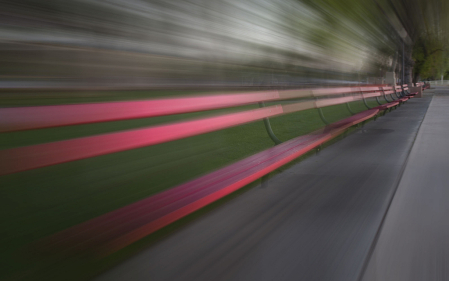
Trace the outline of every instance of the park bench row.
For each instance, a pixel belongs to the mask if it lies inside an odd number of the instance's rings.
[[[407,85],[393,87],[387,86],[370,86],[257,92],[253,93],[210,95],[136,101],[12,108],[0,108],[0,132],[5,132],[140,118],[152,117],[202,111],[253,104],[259,104],[260,108],[143,128],[9,149],[0,151],[0,175],[4,175],[141,147],[153,145],[215,131],[264,119],[268,134],[277,145],[273,147],[204,176],[119,209],[63,231],[49,238],[51,245],[59,249],[73,250],[94,249],[104,254],[114,252],[211,203],[231,193],[321,145],[353,126],[399,106],[412,97],[416,93],[409,93]],[[268,118],[313,108],[320,110],[320,115],[327,125],[322,129],[307,135],[298,137],[281,143],[271,130]],[[331,124],[324,118],[320,108],[346,103],[353,116]],[[363,101],[368,110],[355,114],[351,110],[348,102]],[[365,101],[370,98],[375,98],[379,106],[371,107]],[[290,102],[265,106],[264,102],[273,102],[288,101]]]

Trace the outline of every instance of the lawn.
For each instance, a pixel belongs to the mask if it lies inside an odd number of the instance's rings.
[[[77,280],[88,279],[143,248],[150,245],[208,210],[207,208],[107,258],[98,259],[86,253],[76,257],[66,257],[37,253],[30,246],[40,239],[59,231],[200,176],[273,146],[261,120],[253,123],[176,141],[92,158],[0,177],[1,206],[0,217],[1,238],[0,279],[15,280]],[[212,112],[194,113],[171,116],[44,129],[0,134],[0,150],[15,147],[142,127],[237,110],[257,108],[257,104],[234,109],[216,110]],[[28,94],[18,93],[0,95],[0,107],[126,100],[196,93],[176,91],[136,91],[132,92],[105,92],[50,94]],[[280,140],[286,140],[308,133],[324,126],[316,110],[307,110],[270,119],[274,131]],[[345,104],[323,108],[326,118],[331,122],[350,116]],[[352,111],[359,112],[367,108],[360,102],[351,103]],[[370,106],[376,106],[376,102],[370,101]]]

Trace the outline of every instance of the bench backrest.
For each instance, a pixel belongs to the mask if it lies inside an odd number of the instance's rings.
[[[250,93],[207,95],[135,101],[81,104],[7,108],[0,108],[0,132],[5,132],[111,121],[152,117],[202,111],[240,106],[265,102],[278,102],[286,100],[291,100],[287,103],[280,103],[260,108],[184,121],[130,130],[35,145],[4,150],[0,150],[0,158],[5,160],[0,163],[0,175],[18,172],[97,156],[176,140],[244,124],[266,118],[308,109],[319,108],[385,95],[390,95],[395,92],[391,86],[373,86],[329,88],[254,92]]]

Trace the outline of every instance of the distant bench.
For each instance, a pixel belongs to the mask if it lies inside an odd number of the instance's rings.
[[[425,90],[429,88],[430,88],[430,83],[420,82],[416,83],[416,86],[421,86],[423,90]]]
[[[0,108],[0,132],[5,132],[92,123],[170,115],[255,104],[259,104],[261,108],[148,127],[9,149],[0,150],[0,175],[4,175],[93,157],[167,142],[232,127],[259,120],[264,120],[268,134],[278,145],[206,175],[65,230],[50,237],[51,245],[59,249],[94,249],[104,254],[110,253],[122,248],[195,211],[235,191],[319,146],[353,126],[401,105],[411,97],[406,87],[373,86],[349,87],[256,92],[250,93],[210,95],[135,101],[29,107],[7,108]],[[267,118],[314,108],[319,110],[324,122],[329,124],[322,129],[281,143],[272,131]],[[320,108],[346,103],[353,116],[331,124],[327,123]],[[348,102],[363,101],[368,110],[355,114],[351,111]],[[276,102],[284,100],[294,100],[288,103],[264,106],[264,102]],[[375,98],[379,106],[371,108],[365,100]]]

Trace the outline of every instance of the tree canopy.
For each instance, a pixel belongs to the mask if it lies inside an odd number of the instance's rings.
[[[63,0],[9,0],[2,6],[3,20],[9,24],[1,25],[2,38],[5,42],[39,46],[34,52],[22,52],[20,48],[15,48],[13,60],[11,53],[3,52],[6,61],[14,60],[14,69],[5,64],[0,69],[22,77],[36,75],[54,77],[56,68],[67,77],[83,75],[91,77],[110,73],[117,76],[132,75],[129,71],[122,71],[123,61],[129,63],[126,67],[134,69],[133,76],[166,75],[179,76],[179,71],[185,69],[189,73],[203,69],[202,75],[212,73],[211,69],[218,69],[217,73],[222,73],[223,67],[234,73],[237,66],[241,69],[254,66],[279,72],[293,71],[299,76],[309,73],[345,73],[381,77],[388,71],[395,71],[399,78],[404,71],[404,82],[438,77],[449,70],[448,34],[449,20],[449,0],[246,0],[194,0],[178,1],[156,0],[110,0],[106,1],[80,0],[67,1]],[[153,58],[147,60],[153,70],[148,68],[141,59],[130,60],[131,54],[158,56],[157,60],[163,67],[159,70]],[[178,66],[179,58],[198,61],[194,69]],[[55,45],[65,47],[58,53],[51,51]],[[105,68],[98,72],[88,65]],[[110,50],[122,52],[113,55]],[[172,63],[171,69],[164,66]],[[31,60],[24,59],[33,56]]]

